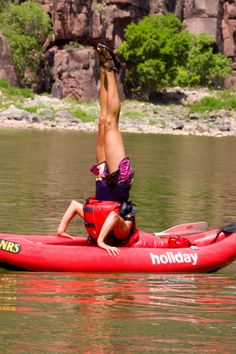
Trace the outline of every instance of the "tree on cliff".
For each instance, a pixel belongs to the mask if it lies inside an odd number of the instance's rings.
[[[158,15],[147,16],[137,24],[132,23],[126,27],[125,34],[125,39],[118,49],[118,51],[124,58],[128,65],[128,73],[126,81],[133,89],[145,91],[147,96],[154,91],[158,91],[164,86],[171,84],[175,78],[178,72],[178,67],[182,62],[186,62],[192,41],[192,35],[187,31],[183,29],[183,24],[174,14],[168,13],[162,16]]]
[[[47,15],[42,6],[33,1],[28,1],[21,4],[14,4],[9,2],[5,5],[0,13],[0,30],[5,36],[9,42],[16,71],[19,79],[22,84],[32,84],[41,55],[42,51],[42,46],[51,31],[51,25],[49,16]],[[27,72],[31,74],[27,78]]]
[[[228,59],[219,54],[213,54],[212,47],[213,40],[205,35],[198,38],[185,29],[183,24],[174,14],[168,13],[164,15],[157,15],[147,16],[137,24],[133,23],[127,26],[125,33],[125,39],[118,49],[118,51],[123,57],[127,63],[128,69],[128,73],[126,79],[126,85],[133,91],[143,91],[149,98],[152,93],[160,91],[163,87],[175,84],[191,85],[192,84],[205,84],[214,81],[215,77],[219,78],[229,72],[230,67],[230,63]]]
[[[226,57],[219,53],[214,53],[214,42],[212,38],[203,33],[193,38],[193,42],[190,50],[188,54],[188,58],[186,64],[179,67],[179,71],[176,80],[176,84],[189,85],[196,85],[209,86],[213,85],[218,86],[223,86],[224,82],[224,77],[232,72],[231,66],[232,62],[231,59]]]

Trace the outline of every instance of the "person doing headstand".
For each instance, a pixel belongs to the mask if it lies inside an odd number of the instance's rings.
[[[116,79],[116,73],[118,73],[120,68],[120,64],[115,55],[107,46],[99,43],[97,49],[99,55],[100,69],[100,92],[99,96],[100,104],[100,113],[98,125],[98,131],[96,143],[96,164],[91,168],[91,172],[96,176],[96,199],[102,201],[112,201],[122,203],[127,202],[129,198],[129,193],[133,179],[134,173],[131,167],[130,160],[126,155],[122,136],[119,129],[120,99]],[[98,246],[104,249],[111,255],[118,255],[120,251],[116,246],[129,239],[134,227],[134,208],[130,207],[125,216],[112,211],[107,216],[101,228],[100,232],[96,241]],[[76,201],[72,201],[65,213],[58,228],[57,236],[69,236],[65,231],[71,220],[77,215],[84,219],[84,205]]]

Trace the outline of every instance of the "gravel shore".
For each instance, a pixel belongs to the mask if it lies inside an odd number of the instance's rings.
[[[126,100],[122,102],[120,122],[120,131],[125,132],[152,134],[191,135],[220,137],[227,136],[236,136],[236,112],[232,110],[224,110],[199,113],[191,113],[189,105],[200,100],[202,97],[215,95],[216,92],[205,89],[196,90],[175,88],[166,95],[160,103],[153,103],[134,100]],[[80,131],[93,132],[97,131],[97,118],[99,110],[99,106],[98,102],[84,103],[74,103],[91,121],[84,122],[77,110],[76,116],[71,108],[71,101],[63,100],[43,95],[35,95],[34,98],[26,98],[19,108],[16,103],[6,102],[5,107],[0,110],[0,127],[26,129],[35,129],[46,130],[50,129],[67,130],[76,130]],[[168,103],[166,99],[168,96]]]

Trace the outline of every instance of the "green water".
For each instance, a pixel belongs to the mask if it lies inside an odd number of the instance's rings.
[[[197,275],[89,274],[29,273],[0,270],[0,353],[142,353],[146,352],[161,353],[234,353],[236,349],[236,297],[236,262],[217,273]],[[236,164],[235,160],[236,138],[219,138],[145,135],[128,134],[124,136],[127,153],[131,158],[136,172],[131,198],[137,205],[137,225],[143,230],[158,231],[179,223],[206,220],[212,228],[236,221]],[[95,135],[75,132],[53,132],[0,130],[0,231],[10,233],[32,233],[55,234],[60,219],[71,199],[83,200],[94,192],[94,179],[88,168],[94,163]],[[84,227],[77,218],[72,224],[69,231],[74,234],[84,234]]]

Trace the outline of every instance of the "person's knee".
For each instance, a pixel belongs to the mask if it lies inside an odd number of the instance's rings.
[[[72,200],[71,202],[71,206],[76,207],[77,205],[77,201],[76,200]]]
[[[81,203],[74,200],[72,200],[70,205],[71,211],[73,214],[73,215],[77,214],[81,217],[83,218],[84,217],[83,208],[83,204],[81,204]]]
[[[117,127],[117,123],[116,118],[115,116],[107,115],[106,118],[104,125],[106,131],[108,131]]]
[[[106,115],[104,114],[102,114],[99,116],[98,125],[100,127],[104,126],[104,125],[106,121]]]
[[[119,216],[115,211],[111,211],[109,215],[109,218],[116,222],[118,222],[119,218]]]
[[[81,208],[82,204],[76,201],[77,200],[72,200],[71,203],[71,207],[76,211]]]

